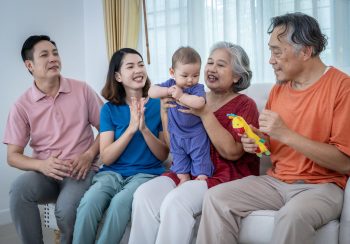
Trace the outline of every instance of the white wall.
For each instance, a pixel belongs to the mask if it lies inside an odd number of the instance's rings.
[[[23,65],[20,55],[21,46],[27,37],[34,34],[45,34],[50,36],[57,44],[62,61],[62,75],[86,81],[99,93],[103,85],[107,68],[107,60],[105,46],[102,0],[62,0],[58,1],[50,0],[0,0],[0,80],[1,84],[0,95],[1,102],[0,111],[0,137],[2,142],[8,113],[11,106],[17,98],[21,94],[32,84],[32,78]],[[6,146],[1,143],[0,150],[0,225],[10,223],[8,191],[11,183],[21,171],[8,166],[6,158]]]
[[[96,92],[100,94],[101,91],[106,79],[106,75],[108,70],[108,65],[109,61],[107,57],[106,41],[104,29],[103,9],[102,0],[90,0],[84,2],[84,15],[85,37],[85,59],[86,79],[89,84],[94,88]]]

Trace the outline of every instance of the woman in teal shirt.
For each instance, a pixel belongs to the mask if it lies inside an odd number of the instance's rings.
[[[150,84],[142,57],[137,51],[125,47],[116,52],[111,59],[106,83],[102,91],[102,96],[108,101],[102,108],[100,116],[100,154],[103,165],[99,172],[94,176],[91,186],[82,199],[78,208],[72,243],[94,243],[97,235],[98,226],[105,213],[105,217],[96,243],[119,243],[122,237],[131,215],[131,209],[133,194],[139,185],[163,173],[164,169],[161,163],[168,157],[168,148],[164,141],[160,115],[160,100],[147,98],[147,94]]]

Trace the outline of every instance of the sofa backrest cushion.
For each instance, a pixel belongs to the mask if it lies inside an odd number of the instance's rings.
[[[265,107],[270,91],[274,84],[272,83],[258,83],[254,84],[250,84],[252,85],[247,89],[241,92],[252,98],[256,102],[258,109],[259,113]]]

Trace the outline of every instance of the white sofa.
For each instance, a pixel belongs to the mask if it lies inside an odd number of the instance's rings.
[[[275,211],[267,210],[253,211],[251,214],[242,220],[242,224],[240,230],[239,243],[246,243],[255,244],[269,243],[270,241],[274,226],[274,219]],[[349,180],[346,188],[342,213],[340,219],[332,221],[322,227],[316,231],[316,235],[315,244],[350,244],[350,180]],[[259,111],[261,111],[265,105],[269,92],[273,84],[267,83],[253,85],[244,92],[246,94],[251,97],[256,101]],[[265,174],[266,170],[270,165],[269,157],[264,157],[261,159],[260,170],[260,174]],[[121,242],[122,244],[127,243],[130,230],[130,222]],[[200,217],[196,215],[197,221],[192,242],[195,243]],[[51,222],[51,228],[57,228],[53,214],[46,214],[52,218],[46,222]],[[177,228],[171,226],[168,228]]]

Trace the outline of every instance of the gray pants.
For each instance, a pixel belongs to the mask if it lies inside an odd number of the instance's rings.
[[[203,205],[202,216],[197,238],[197,244],[214,243],[238,243],[239,228],[241,220],[255,210],[273,210],[278,211],[275,216],[275,225],[271,242],[269,243],[278,244],[295,244],[299,243],[308,244],[314,244],[314,238],[315,230],[332,220],[339,218],[342,209],[343,199],[343,190],[336,185],[331,183],[325,184],[288,184],[280,181],[272,177],[266,175],[264,176],[251,176],[219,185],[209,190],[206,195]]]
[[[58,226],[61,232],[61,244],[71,243],[76,215],[76,211],[80,201],[85,192],[90,186],[92,178],[95,173],[90,171],[84,180],[75,180],[71,178],[66,178],[62,181],[59,181],[34,171],[28,171],[19,176],[13,183],[10,190],[10,212],[17,231],[23,244],[43,244],[43,238],[38,204],[43,204],[51,202],[56,202],[56,206],[55,213]]]

